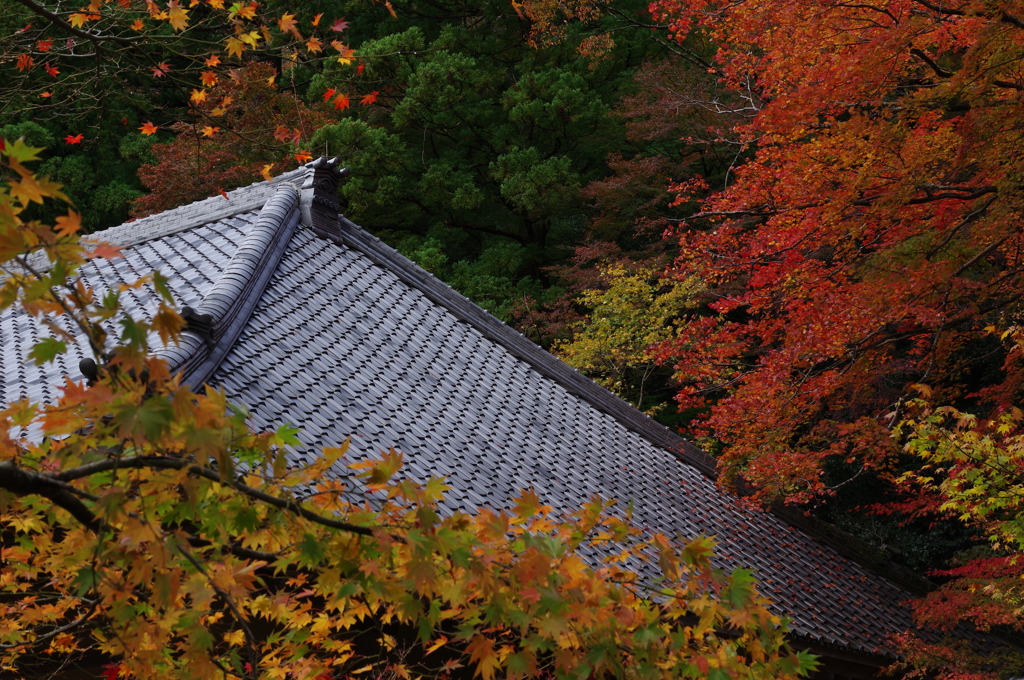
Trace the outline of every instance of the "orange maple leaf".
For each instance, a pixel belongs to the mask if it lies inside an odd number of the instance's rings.
[[[195,103],[199,103],[205,101],[207,97],[207,90],[201,90],[193,89],[190,97],[191,101]]]
[[[208,67],[214,67],[218,66],[221,62],[220,58],[216,55],[212,55],[206,59],[204,63]]]
[[[203,71],[200,77],[200,80],[203,85],[207,87],[213,87],[218,81],[218,77],[216,73],[212,71]]]
[[[219,186],[217,190],[219,194],[225,198],[225,200],[230,200],[229,195],[228,197],[227,193],[221,188]]]
[[[272,181],[273,177],[271,173],[272,167],[273,169],[273,164],[267,164],[262,167],[261,172],[262,177],[267,181]]]
[[[137,32],[140,32],[144,30],[144,22],[140,19],[136,19],[131,25],[131,29]]]
[[[367,106],[375,102],[379,93],[379,92],[375,90],[368,94],[363,97],[360,102],[362,106]]]
[[[207,137],[212,137],[221,129],[218,127],[208,126],[202,127],[201,132],[202,136]]]
[[[397,18],[397,15],[390,1],[391,0],[389,0],[385,2],[385,6],[386,8],[393,18]]]
[[[314,27],[319,25],[319,23],[323,15],[323,13],[318,13],[314,18],[311,22],[311,23]]]
[[[309,161],[313,156],[307,151],[303,150],[298,153],[294,154],[295,160],[299,163],[304,163]]]
[[[323,43],[319,38],[315,37],[311,37],[306,43],[307,50],[311,52],[317,53],[322,52],[322,47]]]
[[[255,18],[258,5],[258,2],[250,2],[244,5],[238,4],[237,14],[243,18],[250,19]]]
[[[339,94],[334,101],[334,108],[337,110],[343,110],[349,107],[350,103],[350,100],[348,96],[344,94]]]
[[[32,67],[34,63],[34,58],[27,54],[21,54],[17,59],[16,64],[19,72],[23,71]]]
[[[49,98],[52,96],[52,92],[46,91],[45,91],[38,95],[42,98]]]
[[[282,32],[293,32],[298,23],[295,19],[295,14],[285,12],[278,21],[279,27]]]
[[[143,135],[150,136],[156,133],[158,129],[152,122],[146,121],[142,126],[138,128]]]

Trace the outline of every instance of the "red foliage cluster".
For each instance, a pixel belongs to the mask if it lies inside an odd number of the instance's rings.
[[[733,129],[755,152],[716,192],[701,192],[699,182],[681,186],[680,200],[702,199],[704,207],[677,232],[681,250],[673,275],[702,277],[716,298],[708,313],[692,320],[687,334],[659,348],[660,359],[674,363],[682,385],[679,406],[705,410],[699,426],[726,443],[724,464],[761,488],[764,497],[804,501],[829,491],[820,475],[821,463],[833,455],[877,469],[897,451],[888,433],[911,383],[930,383],[938,403],[973,401],[982,410],[1020,397],[1020,367],[998,375],[978,376],[979,359],[998,366],[1000,347],[982,329],[1016,321],[1024,288],[1021,170],[1024,76],[1024,14],[1016,2],[960,2],[947,6],[920,0],[881,0],[855,4],[765,0],[737,3],[702,0],[660,0],[651,5],[657,19],[668,23],[678,40],[697,28],[719,43],[716,71],[742,102],[733,112],[751,114]]]
[[[298,146],[329,120],[327,113],[309,108],[292,93],[279,91],[273,83],[275,71],[269,64],[255,63],[234,71],[210,90],[201,100],[193,102],[195,117],[169,126],[178,136],[173,142],[154,145],[153,150],[159,162],[141,166],[138,176],[151,193],[135,201],[133,215],[142,216],[172,208],[253,182],[272,164],[278,173],[297,160],[292,156],[307,157]]]

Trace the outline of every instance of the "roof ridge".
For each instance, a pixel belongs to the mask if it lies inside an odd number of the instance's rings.
[[[167,361],[171,372],[183,371],[182,384],[199,387],[207,381],[233,346],[244,328],[271,278],[299,223],[299,190],[293,183],[287,182],[275,187],[275,192],[264,204],[257,220],[201,303],[194,308],[184,306],[182,314],[187,324],[178,345],[164,348],[154,353]]]
[[[266,181],[261,181],[220,194],[130,221],[83,237],[84,244],[106,243],[122,248],[137,245],[261,208],[281,185],[295,185],[293,180],[305,176],[309,169],[305,165]],[[33,270],[40,271],[49,269],[50,262],[46,251],[37,251],[28,258],[27,263]]]

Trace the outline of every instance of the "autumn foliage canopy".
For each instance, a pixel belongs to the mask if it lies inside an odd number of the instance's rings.
[[[985,327],[1014,324],[1021,295],[1021,94],[1024,89],[1024,8],[1012,2],[934,4],[926,0],[857,3],[785,2],[680,2],[665,0],[651,6],[678,41],[697,31],[719,44],[715,69],[724,83],[741,95],[746,118],[736,127],[751,156],[728,176],[726,186],[709,187],[699,177],[677,185],[678,201],[702,200],[700,209],[676,229],[682,250],[674,269],[681,276],[699,275],[709,287],[713,314],[691,318],[686,333],[658,348],[659,357],[676,365],[680,407],[699,409],[701,426],[725,442],[725,464],[757,485],[766,496],[805,501],[829,491],[821,475],[822,462],[833,457],[875,469],[890,462],[896,446],[886,428],[900,418],[908,384],[929,383],[935,400],[998,408],[1017,400],[1021,375],[1016,354],[1009,354],[1000,376],[979,375],[976,364],[981,355],[1003,351]]]

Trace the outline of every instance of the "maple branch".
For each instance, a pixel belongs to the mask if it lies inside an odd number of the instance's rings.
[[[96,502],[97,497],[77,489],[61,480],[17,467],[12,461],[0,462],[0,488],[21,496],[36,494],[46,498],[67,511],[80,523],[95,533],[101,533],[106,526],[79,498],[80,496]]]
[[[992,197],[984,205],[968,214],[957,226],[952,229],[943,241],[934,247],[925,254],[925,259],[929,261],[948,244],[961,229],[971,223],[976,219],[984,214],[996,199],[996,197]]]
[[[938,13],[943,14],[961,16],[965,16],[966,12],[962,10],[942,7],[926,0],[913,0],[921,5]]]
[[[234,488],[251,497],[280,509],[288,510],[316,524],[365,536],[374,536],[374,529],[324,517],[308,510],[294,502],[271,495],[234,479],[227,479],[216,471],[184,460],[161,457],[140,456],[136,457],[100,461],[64,471],[53,478],[61,483],[118,468],[145,468],[186,470],[191,473]],[[399,541],[401,537],[394,536]]]
[[[920,49],[916,48],[911,48],[910,53],[925,62],[933,71],[937,76],[944,78],[948,78],[954,75],[954,73],[941,68],[933,59]]]
[[[206,579],[208,584],[223,600],[242,629],[246,639],[246,646],[248,651],[251,677],[258,677],[259,655],[256,648],[257,642],[254,634],[231,596],[219,586],[209,574],[203,565],[187,550],[180,544],[175,547]]]
[[[83,624],[92,616],[98,605],[98,600],[94,600],[90,605],[88,609],[77,619],[63,626],[58,627],[46,634],[38,635],[31,640],[18,643],[4,643],[0,644],[0,649],[8,650],[20,647],[25,647],[46,641],[75,628]]]
[[[91,41],[95,43],[99,41],[110,41],[129,46],[134,46],[137,42],[131,39],[118,36],[107,36],[82,30],[73,26],[67,22],[57,14],[51,11],[31,0],[15,0],[34,13],[47,19],[53,24],[73,34]]]

